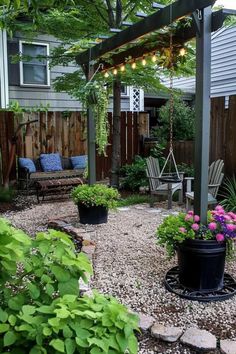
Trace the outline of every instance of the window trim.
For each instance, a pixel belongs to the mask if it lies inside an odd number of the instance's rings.
[[[46,88],[50,88],[50,73],[49,62],[50,61],[46,60],[46,66],[47,82],[46,84],[26,83],[23,82],[23,66],[24,64],[22,60],[21,59],[19,63],[20,65],[20,86],[27,87],[33,87]],[[46,47],[46,52],[48,57],[49,55],[49,43],[41,42],[30,42],[22,40],[20,40],[19,43],[19,47],[20,55],[24,54],[23,53],[23,45],[25,44],[29,44]]]

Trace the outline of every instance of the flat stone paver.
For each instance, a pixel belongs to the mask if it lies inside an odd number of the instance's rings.
[[[152,326],[151,331],[151,333],[153,337],[160,339],[161,339],[164,341],[172,343],[178,340],[180,336],[181,336],[183,332],[183,328],[182,327],[166,326],[163,325],[158,323],[156,323]]]
[[[220,348],[222,353],[225,354],[236,354],[236,341],[228,340],[221,340],[220,343]]]
[[[184,344],[186,344],[198,349],[205,350],[211,350],[216,349],[217,345],[216,337],[209,332],[205,330],[201,330],[197,328],[192,327],[188,329],[187,329],[183,335],[180,339],[180,341]]]

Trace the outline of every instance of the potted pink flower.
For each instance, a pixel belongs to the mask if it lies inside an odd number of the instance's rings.
[[[157,228],[157,235],[158,243],[166,246],[169,256],[173,256],[177,252],[179,271],[179,280],[182,285],[189,289],[196,291],[216,291],[223,288],[224,272],[226,253],[231,257],[234,251],[236,236],[236,215],[232,212],[226,212],[222,206],[218,206],[213,210],[208,212],[208,218],[207,225],[201,225],[199,215],[194,215],[193,211],[189,211],[187,214],[181,213],[176,216],[171,215],[164,219],[163,223]]]

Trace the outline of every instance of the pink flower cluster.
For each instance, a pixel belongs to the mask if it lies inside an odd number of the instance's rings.
[[[226,212],[222,206],[218,205],[215,210],[208,212],[208,224],[203,226],[200,222],[200,218],[198,215],[194,215],[194,211],[190,211],[185,215],[184,220],[185,225],[179,228],[180,233],[186,233],[190,230],[194,231],[197,237],[201,238],[204,233],[210,233],[213,239],[215,238],[219,243],[227,239],[236,239],[236,214],[232,212]]]

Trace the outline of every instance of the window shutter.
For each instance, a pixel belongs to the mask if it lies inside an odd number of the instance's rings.
[[[9,85],[18,86],[20,85],[20,79],[19,62],[15,63],[12,63],[12,56],[18,54],[19,54],[19,41],[14,40],[8,42],[8,54],[9,62],[8,69],[9,81]]]

